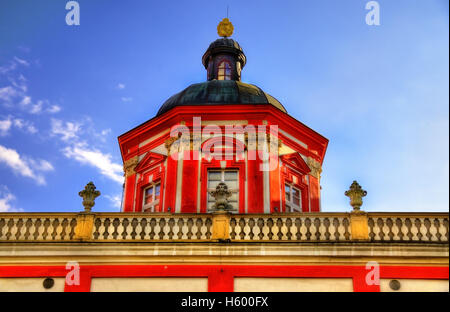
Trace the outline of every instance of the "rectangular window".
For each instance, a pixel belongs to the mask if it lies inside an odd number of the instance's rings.
[[[160,195],[160,184],[158,183],[152,185],[144,190],[144,196],[143,211],[146,212],[157,212],[159,211]]]
[[[228,186],[228,190],[232,192],[232,196],[228,198],[228,203],[232,206],[234,210],[239,211],[239,170],[228,170],[230,169],[219,170],[213,169],[215,170],[208,170],[208,179],[207,186],[208,190],[207,197],[207,209],[210,210],[215,202],[215,198],[210,195],[209,192],[215,190],[217,186],[220,182],[224,182]]]
[[[285,186],[285,198],[286,212],[302,212],[301,194],[301,190],[295,187],[290,184],[286,183]]]
[[[223,61],[219,64],[218,71],[218,80],[231,80],[231,66],[227,61]]]

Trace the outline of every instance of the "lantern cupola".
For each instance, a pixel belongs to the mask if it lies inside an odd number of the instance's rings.
[[[246,57],[240,45],[235,40],[228,38],[233,32],[233,26],[228,18],[224,18],[218,25],[218,34],[223,37],[211,43],[207,50],[202,57],[202,62],[207,71],[207,81],[216,80],[230,80],[241,81],[241,72],[246,63]]]

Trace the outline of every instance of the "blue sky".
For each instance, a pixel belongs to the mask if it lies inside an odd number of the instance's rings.
[[[200,58],[210,43],[217,38],[216,27],[229,6],[229,16],[236,30],[232,37],[242,45],[248,59],[242,75],[242,81],[257,85],[281,101],[290,114],[330,140],[322,175],[322,211],[348,211],[350,207],[344,193],[355,178],[368,192],[363,208],[368,211],[448,211],[449,203],[449,25],[448,0],[379,0],[381,26],[368,26],[365,22],[367,0],[267,1],[146,1],[80,0],[80,26],[68,26],[65,22],[65,0],[1,0],[0,5],[0,211],[80,211],[81,203],[78,193],[88,181],[93,181],[102,194],[97,200],[93,211],[118,211],[122,188],[122,165],[117,139],[119,135],[153,117],[164,100],[190,84],[207,80]]]

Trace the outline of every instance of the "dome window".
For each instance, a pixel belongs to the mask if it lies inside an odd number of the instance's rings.
[[[227,61],[223,61],[219,64],[218,69],[218,80],[231,80],[231,66],[229,62]]]

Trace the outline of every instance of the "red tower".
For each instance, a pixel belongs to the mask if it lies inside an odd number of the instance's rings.
[[[127,212],[141,212],[203,213],[210,210],[214,204],[214,199],[210,193],[221,182],[225,183],[232,194],[228,200],[232,211],[243,213],[302,212],[320,212],[320,172],[328,140],[289,115],[280,102],[256,86],[241,82],[241,72],[246,63],[246,57],[240,45],[232,39],[225,37],[212,42],[201,59],[207,71],[207,81],[191,85],[168,99],[161,107],[155,117],[120,136],[119,141],[126,176],[122,211]]]

